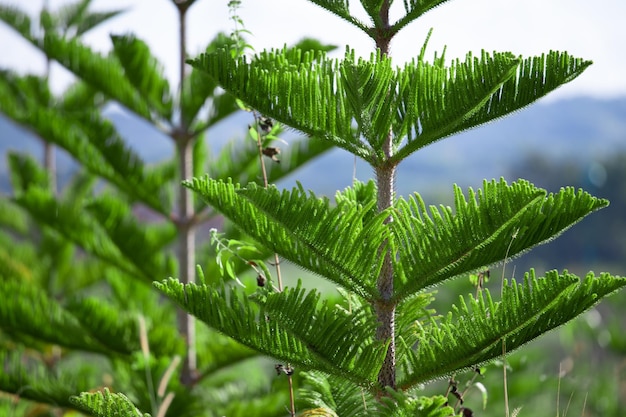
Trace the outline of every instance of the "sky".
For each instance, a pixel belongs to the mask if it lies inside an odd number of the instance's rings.
[[[626,42],[626,0],[605,0],[598,2],[583,0],[451,0],[424,15],[397,35],[391,46],[391,54],[397,66],[417,56],[429,30],[434,30],[427,49],[427,58],[446,48],[448,58],[464,57],[467,52],[479,53],[483,49],[489,51],[508,51],[526,57],[553,50],[565,51],[595,62],[582,76],[550,95],[554,99],[581,95],[602,98],[626,97],[626,56],[623,49]],[[256,51],[292,44],[304,37],[313,37],[340,47],[332,56],[340,57],[348,44],[361,56],[369,56],[374,47],[371,39],[348,23],[306,0],[243,0],[238,13],[250,34],[247,39]],[[92,0],[92,10],[127,9],[125,13],[102,25],[84,37],[84,42],[104,53],[110,49],[109,34],[133,33],[148,43],[164,66],[169,79],[175,84],[178,77],[176,62],[178,43],[178,33],[176,12],[171,0]],[[188,13],[188,51],[191,56],[201,52],[218,31],[232,32],[234,25],[229,18],[228,0],[197,0]],[[42,73],[44,66],[42,56],[4,24],[0,23],[0,69],[8,68],[22,72]],[[0,0],[0,4],[16,6],[35,17],[45,0]],[[55,67],[52,78],[56,90],[62,90],[72,77]],[[392,20],[403,11],[402,1],[396,0],[392,12]],[[356,15],[365,18],[360,3],[354,0],[350,4]],[[64,4],[67,0],[46,0],[53,10]]]

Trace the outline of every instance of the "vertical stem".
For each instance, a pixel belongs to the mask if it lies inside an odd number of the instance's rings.
[[[185,77],[186,59],[186,12],[189,6],[184,2],[180,2],[182,3],[177,3],[179,14],[179,69],[180,83],[179,85],[181,97],[182,102],[183,86],[182,84]]]
[[[378,256],[384,256],[384,261],[377,284],[380,299],[374,306],[378,322],[378,326],[375,339],[388,342],[389,346],[381,369],[378,376],[378,382],[383,387],[387,386],[396,388],[395,325],[395,304],[392,300],[393,294],[393,281],[394,273],[393,269],[392,256],[388,249],[381,247]],[[379,212],[393,206],[393,191],[396,165],[384,161],[375,168],[378,191],[377,199]],[[390,41],[389,26],[389,12],[390,0],[385,0],[382,5],[379,14],[381,26],[377,27],[376,36],[376,45],[382,55],[388,55]],[[383,143],[383,149],[386,160],[393,155],[393,132],[389,131]],[[392,217],[386,218],[386,223],[392,222]]]
[[[52,191],[53,195],[56,195],[57,191],[56,167],[55,148],[51,143],[42,138],[44,146],[44,159],[43,157],[44,168],[48,174],[50,190]],[[45,78],[49,85],[49,81],[51,70],[51,60],[46,55],[45,66]],[[44,12],[48,10],[49,6],[49,0],[44,0],[42,8]]]
[[[288,379],[290,395],[290,408],[289,412],[291,417],[295,417],[296,414],[295,409],[295,398],[293,388],[293,384],[292,375],[288,375]]]
[[[179,251],[178,255],[180,279],[185,284],[195,282],[195,228],[193,222],[194,210],[192,193],[180,185],[178,199],[178,207]],[[194,375],[196,371],[195,319],[180,308],[177,313],[178,327],[186,342],[187,351],[180,380],[185,384],[191,384],[194,379]],[[193,177],[192,166],[192,140],[179,139],[178,146],[179,166],[181,179]]]
[[[390,43],[392,35],[389,31],[391,27],[389,23],[389,16],[390,0],[385,0],[381,6],[381,8],[379,12],[379,16],[382,24],[381,27],[377,27],[375,40],[376,46],[380,50],[383,55],[388,55],[390,51]]]
[[[389,345],[383,364],[378,377],[378,381],[381,386],[389,386],[395,389],[396,373],[395,342],[395,304],[392,300],[393,294],[393,279],[394,275],[392,259],[390,251],[381,247],[378,256],[384,256],[384,262],[377,283],[377,288],[379,293],[380,299],[374,306],[378,322],[378,327],[376,333],[376,340],[388,341]],[[378,210],[381,211],[393,205],[393,188],[396,165],[394,165],[380,168],[376,168],[376,173],[378,192]],[[392,222],[392,217],[386,218],[386,223]],[[391,134],[389,134],[389,144],[391,141]]]
[[[53,144],[42,138],[44,146],[44,157],[43,161],[45,170],[48,174],[49,182],[50,189],[54,196],[57,192],[57,180],[56,176],[57,174],[55,153],[55,149]],[[45,71],[45,77],[49,85],[49,81],[51,70],[51,60],[46,56]]]
[[[179,185],[178,194],[178,213],[179,249],[178,258],[180,278],[184,284],[195,282],[195,235],[193,195],[185,188]],[[177,319],[179,330],[186,342],[187,350],[181,374],[181,382],[186,385],[194,383],[197,366],[195,321],[193,317],[180,308],[177,312]],[[193,174],[193,138],[189,136],[181,114],[178,128],[174,133],[179,160],[179,171],[181,180],[191,178]],[[179,72],[180,76],[179,87],[179,100],[183,102],[183,84],[185,77],[186,40],[186,12],[191,3],[185,1],[175,2],[179,15]]]
[[[269,182],[267,172],[263,155],[263,145],[261,137],[261,132],[259,128],[259,121],[262,116],[255,111],[253,114],[257,128],[257,146],[259,158],[260,167],[262,172],[263,184],[265,188],[268,188]],[[281,270],[280,265],[280,260],[278,254],[274,252],[274,259],[277,276],[278,289],[281,293],[283,290],[283,286]]]

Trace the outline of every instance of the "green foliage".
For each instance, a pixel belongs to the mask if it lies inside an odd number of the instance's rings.
[[[553,239],[585,216],[607,205],[608,201],[595,198],[581,190],[577,192],[571,187],[562,189],[558,194],[549,194],[524,180],[517,181],[510,185],[502,181],[484,182],[484,188],[475,192],[470,188],[468,202],[459,188],[455,187],[455,208],[444,207],[427,209],[418,194],[407,200],[399,199],[397,205],[400,215],[394,218],[393,227],[396,233],[400,253],[398,278],[395,284],[399,297],[441,282],[449,278],[480,269],[523,253],[536,246]]]
[[[169,84],[163,75],[163,70],[152,55],[150,50],[146,44],[140,40],[132,36],[112,36],[113,52],[118,59],[124,70],[124,73],[129,82],[135,87],[146,103],[161,117],[168,119],[172,117],[172,99]]]
[[[422,384],[486,364],[579,316],[606,296],[626,285],[626,279],[604,273],[581,280],[572,274],[553,271],[538,279],[531,268],[521,284],[503,279],[499,302],[481,286],[475,296],[464,297],[441,316],[428,309],[432,295],[425,292],[452,279],[483,271],[553,239],[586,216],[608,205],[607,201],[569,187],[551,195],[522,179],[511,184],[486,180],[480,190],[454,188],[454,207],[428,207],[417,193],[406,198],[394,198],[394,176],[397,165],[414,152],[438,140],[507,115],[530,104],[581,74],[592,62],[558,51],[524,59],[508,52],[471,54],[447,64],[441,55],[425,60],[426,41],[417,58],[401,67],[394,67],[389,56],[389,41],[402,27],[445,1],[404,1],[406,14],[393,23],[389,21],[390,1],[360,1],[371,22],[367,24],[354,17],[347,1],[312,1],[371,35],[379,49],[366,60],[347,47],[344,59],[329,59],[325,54],[290,48],[261,52],[253,57],[235,56],[225,47],[189,61],[195,69],[207,72],[220,86],[259,113],[346,150],[369,163],[376,175],[376,184],[355,183],[353,188],[337,194],[334,204],[305,191],[301,185],[287,192],[273,186],[243,185],[238,179],[206,176],[183,182],[254,240],[289,261],[340,286],[348,307],[321,302],[316,291],[306,293],[299,285],[294,289],[259,289],[252,295],[211,285],[183,284],[171,278],[155,286],[211,327],[260,352],[311,371],[306,374],[305,415],[355,415],[386,410],[384,415],[449,415],[470,409],[444,407],[445,397],[417,397],[413,391]]]
[[[59,413],[55,408],[70,408],[94,415],[134,415],[141,409],[160,416],[282,415],[288,399],[285,384],[278,384],[274,393],[264,387],[241,383],[241,374],[261,374],[258,353],[210,329],[199,328],[196,337],[197,365],[193,370],[184,359],[190,352],[185,342],[190,333],[180,327],[180,318],[187,315],[146,283],[175,275],[198,262],[211,271],[218,269],[214,249],[193,251],[177,249],[219,213],[198,204],[191,213],[182,209],[180,179],[209,172],[219,178],[235,177],[250,181],[259,180],[259,154],[255,141],[235,139],[225,147],[232,152],[213,154],[209,128],[238,111],[234,97],[218,88],[217,82],[203,72],[192,68],[179,83],[181,89],[171,86],[163,68],[145,42],[131,34],[113,35],[111,53],[96,52],[80,38],[85,32],[117,15],[119,11],[90,12],[91,0],[81,0],[55,10],[41,10],[39,26],[17,8],[0,5],[0,18],[52,61],[61,64],[78,79],[58,96],[51,91],[47,76],[21,75],[9,70],[0,70],[0,113],[39,137],[43,143],[66,151],[81,167],[67,179],[60,179],[61,189],[51,186],[58,173],[27,156],[12,152],[8,157],[13,193],[0,199],[0,292],[4,301],[0,307],[0,354],[3,360],[0,390],[38,404],[45,412]],[[103,108],[114,101],[168,136],[177,152],[167,160],[150,165],[133,150]],[[332,147],[328,142],[296,139],[282,155],[282,163],[268,170],[271,179],[278,180]],[[206,53],[232,46],[232,38],[219,33],[205,48]],[[260,265],[268,249],[245,243],[244,257],[255,251]],[[311,50],[333,48],[311,40],[307,47]],[[235,267],[236,274],[249,264],[247,259]],[[282,132],[278,122],[272,134],[277,138]],[[224,239],[239,237],[231,232]]]
[[[248,57],[238,1],[228,2],[235,27],[232,36],[217,34],[174,89],[145,42],[132,35],[112,35],[112,51],[105,55],[94,51],[77,36],[119,12],[90,13],[84,0],[55,12],[41,11],[42,34],[31,32],[31,19],[16,8],[0,7],[1,19],[80,80],[59,97],[50,92],[47,78],[0,71],[0,112],[66,152],[82,167],[60,194],[49,184],[55,173],[42,169],[32,157],[9,155],[13,196],[0,202],[0,221],[8,230],[0,232],[0,346],[0,390],[34,401],[77,410],[96,416],[126,415],[217,416],[283,416],[296,386],[301,415],[353,416],[359,415],[443,417],[472,411],[449,405],[445,396],[427,396],[418,391],[423,384],[489,363],[577,317],[626,284],[626,279],[604,273],[580,279],[564,270],[537,277],[531,268],[521,283],[503,278],[499,299],[483,287],[443,311],[433,309],[434,288],[504,262],[554,238],[609,202],[570,187],[551,194],[525,181],[485,181],[481,190],[453,188],[454,207],[427,207],[419,193],[397,199],[394,194],[395,167],[414,152],[434,142],[517,111],[580,75],[592,63],[559,51],[525,59],[508,52],[483,53],[446,63],[443,54],[426,61],[427,39],[416,58],[400,67],[394,66],[387,46],[398,31],[445,0],[404,1],[404,15],[390,23],[388,0],[361,0],[369,22],[354,18],[347,1],[312,1],[372,36],[378,49],[365,59],[348,47],[342,59],[329,59],[325,53],[335,48],[313,40]],[[305,191],[300,184],[291,191],[269,185],[335,145],[367,161],[375,172],[376,182],[360,183],[336,194],[334,202]],[[149,167],[127,144],[101,107],[111,100],[166,133],[177,152],[171,159]],[[273,253],[302,268],[339,286],[340,299],[327,298],[306,280],[285,289],[264,260]],[[231,142],[214,156],[204,131],[235,112],[239,107],[252,113],[245,143]],[[230,220],[214,238],[217,248],[193,252],[196,229],[219,216]],[[305,133],[283,153],[276,146],[285,126]],[[209,205],[205,208],[170,183],[179,181]],[[268,363],[258,359],[271,356],[280,379],[267,379]],[[249,266],[257,273],[257,287],[241,275]],[[206,324],[194,333],[187,312]],[[181,17],[193,2],[177,5]],[[198,263],[199,282],[194,284],[193,269]]]
[[[537,279],[532,271],[524,277],[524,284],[518,284],[513,281],[510,285],[504,284],[501,302],[494,302],[488,290],[481,292],[478,298],[469,297],[467,302],[461,297],[458,306],[453,306],[449,314],[442,320],[434,320],[427,326],[420,326],[418,340],[421,347],[417,352],[410,351],[406,359],[406,374],[398,385],[405,388],[486,363],[502,355],[502,340],[506,343],[507,352],[513,351],[539,336],[568,322],[593,306],[603,297],[626,285],[626,278],[616,278],[606,274],[596,278],[591,273],[581,282],[577,277],[566,272],[559,274],[555,271],[548,272],[545,277]]]
[[[191,284],[184,286],[176,280],[171,279],[155,285],[187,310],[215,329],[260,352],[274,357],[282,361],[308,369],[320,369],[326,372],[343,376],[361,385],[371,385],[375,379],[384,345],[375,342],[371,336],[373,326],[370,313],[363,309],[346,315],[345,311],[323,304],[318,308],[319,293],[313,291],[306,294],[300,286],[280,293],[268,293],[261,297],[250,300],[235,288],[217,290],[210,287]],[[361,341],[360,346],[353,343],[354,337]]]
[[[94,416],[99,417],[126,416],[149,417],[150,414],[140,412],[124,394],[118,393],[111,393],[106,387],[103,392],[87,393],[81,393],[80,396],[72,397],[71,401],[79,409],[85,411]]]
[[[22,398],[48,404],[54,404],[60,407],[70,407],[70,397],[78,392],[86,391],[99,384],[97,377],[99,370],[89,362],[83,363],[70,369],[62,363],[57,366],[56,372],[51,372],[43,357],[39,358],[21,349],[14,349],[10,351],[3,349],[0,353],[0,361],[3,367],[3,371],[0,375],[0,389],[5,392],[14,393]]]
[[[231,183],[218,182],[207,177],[187,182],[187,186],[201,193],[204,199],[229,217],[237,217],[236,224],[257,240],[289,260],[346,288],[363,295],[374,295],[374,282],[367,280],[376,270],[380,270],[381,260],[371,257],[386,234],[383,224],[384,214],[369,218],[363,218],[369,211],[359,210],[357,204],[346,199],[335,207],[330,207],[328,199],[308,198],[303,188],[280,192],[274,186],[266,190],[253,185],[246,189],[238,189]],[[318,223],[307,221],[313,217],[319,219]]]
[[[508,53],[481,54],[480,59],[469,54],[464,61],[456,60],[447,68],[436,58],[434,64],[418,59],[394,69],[389,58],[374,53],[369,59],[355,58],[354,51],[348,50],[343,60],[330,60],[312,53],[286,49],[260,53],[251,63],[245,57],[232,59],[227,49],[203,55],[190,63],[195,67],[204,70],[218,81],[222,87],[266,115],[310,135],[323,138],[375,165],[383,163],[396,164],[413,152],[440,139],[491,121],[526,106],[579,75],[591,62],[572,57],[566,53],[553,52],[537,57],[522,59]],[[393,133],[394,154],[385,161],[381,142],[390,129]]]

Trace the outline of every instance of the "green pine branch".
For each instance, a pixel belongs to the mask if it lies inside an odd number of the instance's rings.
[[[389,58],[373,54],[369,59],[355,58],[354,51],[348,51],[343,60],[328,60],[324,56],[284,49],[279,51],[263,52],[250,61],[244,57],[233,59],[227,49],[204,55],[190,62],[194,67],[205,71],[224,88],[264,114],[312,136],[320,137],[359,156],[375,166],[382,164],[396,164],[415,151],[442,138],[477,126],[515,111],[533,102],[582,73],[591,63],[564,53],[555,52],[522,60],[508,53],[481,54],[480,59],[469,54],[464,61],[456,60],[448,68],[436,60],[434,64],[418,59],[394,69]],[[387,160],[382,149],[382,140],[391,129],[393,133],[394,152]]]
[[[392,226],[398,253],[398,265],[395,281],[395,298],[399,300],[424,288],[435,285],[445,280],[507,259],[521,254],[542,243],[552,240],[587,215],[608,205],[608,201],[593,197],[581,190],[577,192],[571,187],[562,189],[559,193],[547,195],[546,191],[535,187],[526,181],[520,180],[509,185],[503,180],[484,182],[483,189],[476,192],[470,189],[467,201],[460,188],[455,187],[455,208],[445,207],[427,209],[420,197],[416,194],[407,200],[399,199]]]
[[[110,122],[90,112],[69,113],[57,108],[48,107],[47,93],[41,93],[39,84],[32,82],[33,77],[21,77],[8,73],[2,73],[0,77],[0,91],[3,95],[0,105],[0,111],[16,122],[34,131],[49,142],[56,144],[64,149],[83,164],[90,172],[107,180],[126,192],[128,196],[142,202],[159,213],[168,214],[167,203],[162,195],[160,179],[149,176],[142,160],[124,142]],[[38,100],[32,99],[39,96]]]
[[[382,264],[382,260],[371,255],[376,253],[389,231],[383,226],[384,216],[366,217],[374,205],[363,208],[356,204],[346,200],[331,208],[328,200],[309,196],[300,188],[280,193],[274,186],[266,190],[251,184],[245,189],[206,177],[185,182],[186,186],[196,191],[217,210],[232,220],[240,228],[256,240],[287,259],[369,299],[376,297],[374,279]]]
[[[35,38],[31,33],[32,23],[29,15],[18,8],[14,6],[4,5],[0,5],[0,19],[24,38],[32,43],[35,43]]]
[[[125,416],[126,417],[150,417],[149,413],[143,413],[132,403],[128,397],[121,393],[111,393],[106,387],[103,391],[91,392],[84,392],[77,396],[72,396],[70,399],[71,404],[76,408],[93,416],[98,417]]]
[[[82,205],[78,205],[73,201],[66,202],[57,200],[49,191],[38,188],[32,188],[16,198],[15,202],[41,224],[45,224],[57,232],[67,240],[76,244],[89,253],[106,262],[119,268],[132,276],[142,276],[142,270],[138,270],[135,266],[119,248],[107,233],[95,220],[92,216],[86,215]],[[152,278],[147,276],[143,275],[147,280]]]
[[[75,408],[69,398],[81,392],[85,392],[98,385],[98,378],[101,374],[91,363],[73,364],[74,370],[65,369],[61,366],[53,373],[44,362],[20,349],[13,349],[10,351],[0,350],[0,363],[3,367],[3,372],[0,372],[0,391],[14,394],[18,397],[46,404],[52,404],[58,407]]]
[[[10,333],[24,334],[37,340],[60,345],[65,347],[99,353],[109,353],[108,349],[90,336],[89,332],[84,329],[75,316],[65,309],[57,302],[47,296],[44,292],[34,285],[26,286],[15,280],[9,281],[0,281],[0,293],[11,295],[0,306],[0,327],[4,331]]]
[[[370,31],[366,24],[353,16],[350,11],[349,6],[349,0],[309,0],[313,3],[331,12],[367,33]]]
[[[173,109],[173,100],[170,90],[169,83],[164,74],[164,70],[158,61],[153,56],[148,46],[142,41],[131,35],[125,36],[112,36],[113,49],[113,53],[123,68],[124,74],[130,83],[137,91],[152,110],[160,117],[166,120],[171,120]]]
[[[51,33],[46,33],[41,46],[46,55],[66,68],[82,80],[105,94],[110,98],[115,100],[136,114],[151,122],[153,118],[150,106],[126,74],[126,70],[118,59],[103,56],[84,45],[77,39],[68,40]],[[140,76],[138,73],[132,76]]]
[[[524,276],[524,282],[520,284],[514,281],[504,285],[501,302],[494,302],[488,290],[483,290],[477,299],[468,296],[468,302],[463,298],[442,321],[435,320],[419,329],[419,342],[416,350],[402,359],[405,375],[399,380],[399,386],[405,389],[438,378],[449,375],[461,369],[469,369],[496,359],[502,355],[502,342],[506,341],[506,352],[512,352],[543,334],[568,322],[592,307],[604,297],[626,286],[626,278],[616,277],[606,274],[596,277],[591,273],[582,280],[566,271],[561,274],[555,271],[548,272],[544,278],[536,278],[533,270]]]
[[[154,285],[204,323],[244,345],[298,368],[307,369],[317,369],[349,379],[360,385],[371,386],[374,382],[385,348],[371,339],[371,322],[363,321],[365,312],[348,316],[324,306],[317,308],[318,295],[311,292],[306,299],[301,288],[285,293],[267,294],[267,300],[254,303],[240,293],[236,288],[219,290],[203,285],[190,284],[184,285],[173,278]],[[362,342],[358,346],[353,343],[355,337]],[[314,321],[305,323],[306,317],[311,317]]]

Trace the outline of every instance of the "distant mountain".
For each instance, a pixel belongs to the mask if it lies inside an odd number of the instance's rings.
[[[626,151],[626,98],[603,100],[582,97],[561,101],[536,104],[505,118],[434,144],[413,155],[400,166],[396,190],[402,194],[418,191],[424,194],[450,194],[450,184],[479,187],[483,178],[491,179],[509,175],[514,167],[529,154],[543,154],[558,162],[568,158],[588,164],[613,153]],[[173,143],[161,132],[154,129],[146,122],[120,110],[113,108],[107,113],[131,148],[149,163],[170,157],[174,151]],[[303,185],[319,193],[330,194],[351,184],[355,160],[345,151],[338,149],[330,152],[300,170],[296,176]],[[5,190],[8,185],[5,153],[9,150],[28,152],[41,159],[42,146],[30,133],[0,116],[0,187]],[[249,114],[240,113],[220,123],[207,134],[212,147],[219,148],[228,140],[243,136],[250,118]],[[71,157],[60,151],[57,164],[60,174],[72,171]],[[357,178],[365,180],[371,177],[373,172],[360,160],[356,166]],[[295,177],[281,182],[281,186],[290,186],[295,183]],[[298,135],[288,134],[285,138],[293,137]]]

